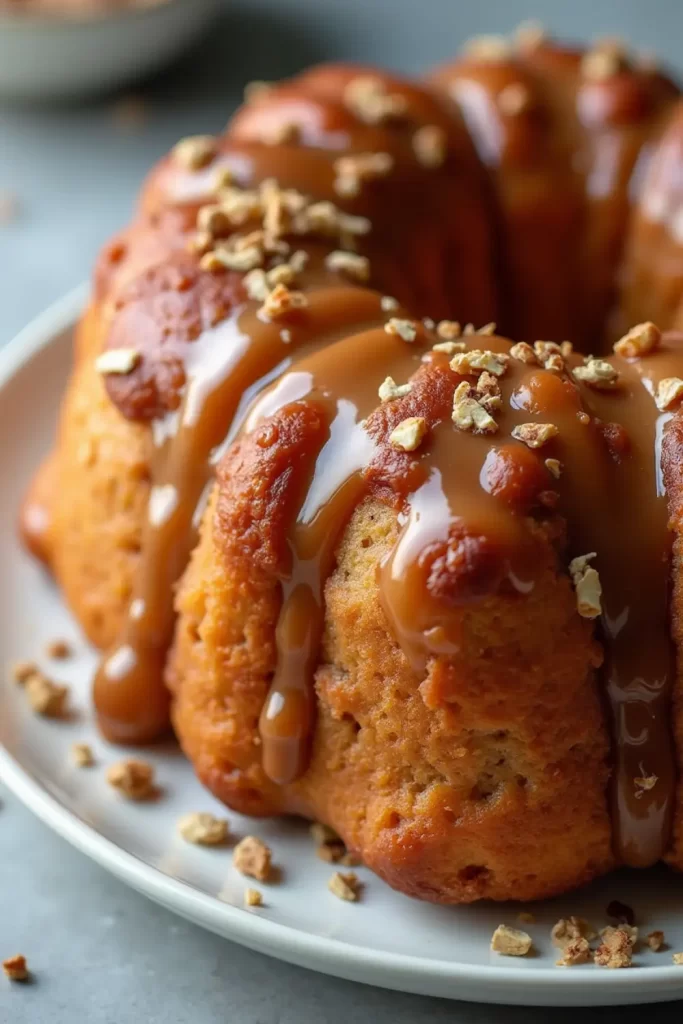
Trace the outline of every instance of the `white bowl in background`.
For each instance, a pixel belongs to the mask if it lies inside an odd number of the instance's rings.
[[[161,68],[194,40],[206,26],[216,8],[216,0],[162,0],[152,5],[134,5],[114,11],[60,17],[15,13],[0,8],[0,98],[46,100],[76,98],[117,88]]]

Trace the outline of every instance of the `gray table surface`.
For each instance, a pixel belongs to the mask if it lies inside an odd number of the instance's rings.
[[[581,37],[619,33],[682,68],[683,3],[679,0],[539,0],[535,3],[522,0],[370,0],[229,0],[217,29],[173,70],[127,94],[131,101],[112,96],[77,106],[48,108],[0,107],[0,200],[11,193],[19,203],[18,216],[0,227],[0,345],[9,339],[33,316],[86,277],[99,245],[126,220],[138,184],[148,167],[181,135],[219,129],[238,101],[245,80],[280,77],[314,61],[335,58],[378,61],[412,72],[448,56],[472,33],[508,30],[522,19],[539,16],[560,35]],[[139,897],[58,838],[0,789],[0,954],[25,951],[35,971],[35,984],[12,987],[0,978],[0,1024],[214,1024],[333,1024],[353,1020],[396,1024],[445,1021],[568,1022],[576,1017],[576,1011],[527,1010],[468,1005],[396,994],[331,979],[273,961],[203,932]],[[642,1019],[642,1008],[581,1012],[586,1022],[618,1019],[626,1024]],[[679,1020],[680,1008],[672,1003],[646,1011],[655,1024]]]

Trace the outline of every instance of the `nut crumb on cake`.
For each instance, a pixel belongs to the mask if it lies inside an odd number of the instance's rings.
[[[387,312],[395,312],[399,307],[399,303],[394,297],[386,295],[381,297],[380,304],[382,311]]]
[[[548,470],[555,479],[559,479],[562,472],[562,464],[557,458],[547,458],[544,463]]]
[[[415,132],[412,138],[413,150],[418,161],[422,166],[428,169],[437,169],[443,165],[447,156],[448,136],[444,129],[435,125],[424,125]]]
[[[496,353],[489,350],[472,349],[455,355],[450,363],[450,367],[454,372],[464,375],[476,375],[485,371],[496,377],[501,377],[506,373],[509,361],[509,355],[501,353]]]
[[[272,851],[259,837],[247,836],[238,843],[233,852],[233,866],[242,874],[260,881],[266,881],[271,877],[272,863]]]
[[[333,272],[341,273],[352,279],[364,282],[369,280],[370,274],[370,264],[368,258],[355,253],[340,250],[334,250],[325,257],[325,266]]]
[[[192,812],[180,818],[177,824],[178,832],[187,842],[198,845],[218,845],[224,843],[229,833],[228,820],[219,818],[208,812]]]
[[[132,372],[139,364],[141,357],[140,353],[137,349],[130,347],[120,347],[106,350],[95,359],[95,368],[100,375],[126,375]]]
[[[454,392],[452,414],[452,420],[457,429],[464,431],[476,433],[495,433],[498,429],[498,425],[487,409],[477,390],[464,380],[457,387]]]
[[[655,401],[657,408],[661,411],[666,411],[679,402],[683,395],[683,379],[676,377],[669,377],[661,380],[657,386],[655,396]]]
[[[533,944],[531,936],[524,931],[501,924],[495,930],[492,936],[490,946],[491,950],[507,956],[525,956],[531,951]]]
[[[387,376],[378,389],[378,396],[382,402],[393,400],[407,395],[412,390],[412,385],[409,383],[398,385],[391,376]]]
[[[422,417],[409,417],[399,423],[390,434],[390,442],[393,447],[408,452],[416,450],[422,442],[428,430],[428,426],[426,420]]]
[[[24,982],[29,979],[29,972],[26,959],[24,955],[18,954],[3,960],[3,969],[5,974],[11,981]]]
[[[462,330],[459,322],[450,320],[440,320],[436,326],[437,336],[445,341],[453,341],[461,337]],[[463,341],[462,348],[457,351],[464,351],[465,344]]]
[[[586,384],[598,390],[612,390],[619,380],[619,373],[611,364],[604,360],[588,357],[584,365],[572,369],[572,375],[576,380]]]
[[[387,334],[399,336],[405,341],[410,343],[414,341],[417,335],[417,327],[412,320],[391,317],[384,326],[384,329]]]
[[[111,765],[108,769],[106,776],[108,784],[128,799],[135,801],[146,801],[156,794],[154,767],[149,762],[138,759],[127,759]]]
[[[173,147],[172,156],[176,163],[188,170],[197,170],[201,169],[210,163],[216,154],[217,148],[217,141],[215,137],[210,135],[196,135],[183,138]]]
[[[581,617],[590,619],[598,617],[602,611],[601,599],[602,589],[599,574],[588,562],[598,556],[593,552],[574,558],[569,565],[569,572],[574,585],[578,612]]]
[[[70,752],[71,754],[71,759],[76,766],[82,768],[94,766],[95,760],[92,749],[88,743],[78,742],[72,744]]]
[[[653,322],[645,322],[635,326],[613,345],[613,352],[626,358],[637,358],[652,352],[658,348],[661,342],[662,333]]]
[[[360,883],[355,873],[351,872],[344,873],[340,872],[335,872],[328,881],[328,887],[331,893],[340,899],[345,901],[354,902],[358,901],[360,894]]]
[[[259,890],[252,888],[247,888],[244,892],[244,905],[247,907],[263,907],[263,898],[262,894]]]
[[[524,423],[514,427],[512,431],[512,437],[526,444],[529,448],[536,449],[542,447],[559,434],[557,426],[551,423]]]

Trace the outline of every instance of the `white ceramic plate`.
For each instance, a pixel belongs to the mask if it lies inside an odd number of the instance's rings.
[[[248,947],[330,974],[390,988],[460,999],[516,1004],[591,1005],[663,1001],[683,997],[683,968],[671,965],[671,950],[683,950],[683,878],[666,872],[615,875],[580,893],[532,908],[538,923],[529,926],[539,953],[526,959],[503,958],[488,951],[491,932],[500,921],[514,925],[519,907],[488,905],[454,909],[430,907],[395,893],[364,869],[358,869],[366,885],[361,903],[344,904],[326,890],[332,868],[316,858],[305,826],[290,821],[255,822],[229,813],[234,836],[257,833],[271,845],[283,877],[278,885],[262,886],[266,906],[250,911],[241,906],[246,882],[232,867],[229,849],[194,848],[179,838],[174,825],[181,814],[204,809],[222,813],[222,809],[197,783],[188,765],[174,748],[152,749],[144,754],[155,763],[164,795],[156,804],[135,805],[122,801],[105,783],[103,767],[123,754],[97,737],[89,710],[88,681],[94,662],[52,585],[19,547],[15,537],[16,508],[32,472],[50,442],[61,393],[70,363],[70,329],[87,295],[82,288],[43,315],[0,354],[0,420],[3,442],[0,446],[0,652],[3,661],[40,656],[47,641],[59,635],[71,639],[79,653],[71,662],[43,664],[53,676],[71,683],[77,719],[64,724],[35,718],[26,706],[21,689],[4,678],[0,684],[0,776],[35,813],[71,843],[145,895],[198,924]],[[557,969],[548,930],[559,917],[575,912],[599,924],[606,923],[604,908],[614,898],[633,905],[643,932],[662,927],[671,948],[664,953],[640,952],[633,970],[611,971],[592,966]],[[88,770],[74,768],[67,757],[71,743],[82,740],[92,743],[99,765]]]
[[[154,4],[87,16],[60,18],[0,11],[0,96],[32,100],[50,100],[79,97],[120,87],[136,79],[160,69],[198,36],[215,10],[215,0],[161,0]]]

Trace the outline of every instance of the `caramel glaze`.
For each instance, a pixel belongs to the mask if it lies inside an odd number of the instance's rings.
[[[603,78],[591,78],[582,71],[583,53],[546,42],[490,60],[467,55],[433,75],[434,87],[452,98],[463,112],[484,163],[490,168],[502,219],[507,304],[513,337],[581,339],[596,352],[603,340],[603,325],[614,300],[615,279],[629,221],[634,171],[647,158],[647,146],[658,134],[675,101],[678,89],[662,74],[626,66]],[[562,253],[562,273],[557,273],[557,259]]]
[[[240,113],[207,166],[188,171],[170,157],[152,174],[133,228],[115,241],[99,265],[97,296],[108,325],[107,348],[134,345],[142,357],[131,374],[106,378],[108,393],[126,417],[150,421],[153,444],[150,505],[136,590],[123,636],[99,667],[95,689],[96,706],[105,735],[123,741],[145,741],[164,731],[169,719],[162,669],[173,628],[172,590],[188,559],[216,463],[236,429],[259,430],[264,444],[277,444],[277,418],[310,410],[317,426],[299,463],[283,472],[281,489],[296,487],[288,530],[290,562],[278,569],[284,598],[277,633],[278,667],[261,718],[265,771],[279,783],[303,772],[314,719],[312,685],[324,619],[324,583],[333,566],[336,542],[357,503],[372,493],[396,507],[401,533],[377,574],[382,606],[398,642],[419,675],[432,657],[457,658],[459,621],[467,604],[500,589],[523,597],[534,585],[536,535],[528,524],[567,520],[571,556],[594,551],[603,586],[604,687],[613,722],[616,756],[613,799],[617,853],[628,864],[648,864],[659,858],[668,834],[674,774],[667,714],[672,675],[667,610],[669,540],[658,450],[664,429],[650,393],[659,378],[677,374],[679,337],[637,364],[614,358],[622,375],[618,389],[598,393],[562,374],[512,361],[501,383],[504,403],[492,438],[458,431],[449,419],[457,377],[422,326],[413,345],[385,332],[379,293],[348,285],[322,265],[335,240],[290,239],[312,257],[300,281],[309,305],[270,323],[246,297],[238,274],[205,272],[185,249],[200,206],[213,198],[217,170],[229,169],[237,185],[250,188],[276,175],[281,188],[294,188],[373,221],[360,250],[371,259],[373,283],[419,313],[485,322],[497,313],[496,264],[487,182],[460,119],[427,91],[373,71],[387,89],[405,96],[406,113],[395,121],[368,126],[340,100],[356,69],[331,67],[306,74]],[[576,54],[543,48],[531,57],[463,72],[471,102],[457,93],[482,155],[500,170],[504,217],[518,216],[519,250],[506,253],[515,271],[506,297],[509,323],[537,334],[569,334],[593,268],[577,271],[588,250],[607,260],[611,276],[622,227],[618,213],[638,146],[669,99],[666,88],[631,123],[627,83],[607,82],[594,100],[577,83]],[[388,178],[365,183],[357,197],[341,199],[335,189],[335,161],[340,153],[389,152],[395,165]],[[492,95],[521,80],[532,90],[533,104],[514,127],[491,113]],[[444,164],[428,171],[417,162],[412,147],[416,125],[443,127],[448,142]],[[391,428],[409,415],[424,416],[430,431],[416,453],[399,452],[387,442]],[[555,422],[560,435],[536,453],[510,437],[515,423]],[[586,343],[605,308],[604,287],[596,283],[580,319],[578,337]],[[377,406],[377,388],[386,375],[415,382],[409,396]],[[593,242],[574,241],[597,200],[602,204]],[[470,338],[470,347],[508,350],[504,338]],[[294,123],[299,144],[265,142]],[[565,469],[557,482],[543,465],[547,456],[559,457]],[[652,789],[636,789],[633,779],[656,775]],[[552,257],[567,252],[560,274]]]
[[[683,327],[683,178],[681,172],[683,161],[683,100],[677,104],[658,146],[643,172],[638,204],[634,216],[622,270],[622,286],[614,333],[623,333],[629,324],[647,319],[679,329]]]
[[[168,726],[168,696],[163,680],[165,656],[173,630],[173,587],[185,567],[194,543],[198,505],[213,472],[212,451],[228,437],[241,395],[274,372],[281,372],[298,346],[321,346],[381,316],[378,295],[348,286],[335,292],[343,279],[323,269],[323,256],[337,245],[304,238],[291,240],[312,258],[301,280],[311,292],[306,311],[271,323],[258,318],[256,302],[246,302],[240,275],[230,272],[216,275],[199,269],[197,257],[186,252],[186,242],[200,207],[214,196],[217,173],[228,168],[239,187],[255,187],[278,171],[278,185],[336,203],[356,216],[372,215],[372,231],[362,243],[376,282],[385,292],[402,297],[411,308],[446,315],[456,307],[477,318],[495,309],[489,242],[482,228],[480,181],[475,155],[464,129],[425,91],[390,78],[385,84],[406,96],[406,116],[395,126],[367,127],[336,100],[318,101],[302,92],[301,113],[319,118],[313,149],[262,144],[248,112],[236,119],[233,138],[221,139],[209,167],[187,172],[170,157],[150,178],[141,201],[142,228],[116,239],[101,261],[96,280],[108,323],[107,348],[134,346],[143,356],[133,373],[107,377],[108,393],[126,417],[152,422],[151,500],[142,547],[140,572],[123,638],[104,658],[95,679],[95,701],[102,730],[110,739],[144,743]],[[345,152],[388,152],[394,160],[390,176],[366,184],[358,198],[341,203],[334,184],[341,132]],[[426,118],[448,134],[445,165],[433,171],[434,188],[424,193],[424,172],[413,152],[412,135]],[[291,116],[275,94],[268,105],[274,119]],[[331,132],[336,144],[327,150]]]
[[[557,552],[560,560],[593,551],[604,591],[600,636],[605,653],[601,673],[615,740],[615,768],[612,795],[616,854],[623,863],[641,867],[659,860],[668,840],[675,776],[668,712],[675,665],[668,621],[670,535],[659,458],[667,415],[658,413],[651,393],[659,380],[674,373],[683,364],[683,335],[670,335],[661,351],[638,362],[613,357],[621,377],[614,391],[597,391],[561,374],[512,360],[501,384],[503,403],[495,436],[481,436],[456,430],[450,419],[453,391],[459,380],[442,354],[429,351],[426,335],[412,346],[378,331],[350,338],[301,361],[255,404],[243,429],[264,431],[264,444],[276,443],[279,417],[299,415],[302,403],[324,417],[327,430],[312,429],[306,469],[287,529],[292,562],[281,570],[283,606],[277,628],[277,670],[260,720],[265,770],[275,782],[291,782],[305,766],[312,725],[313,675],[319,659],[325,579],[333,566],[335,545],[354,508],[366,494],[378,496],[397,507],[401,529],[391,553],[377,569],[380,598],[393,634],[420,678],[430,657],[458,658],[461,615],[470,603],[500,590],[524,597],[534,586],[538,538],[529,524],[561,518],[567,524],[571,550]],[[398,452],[387,443],[391,428],[411,414],[425,417],[430,431],[416,453]],[[560,434],[535,452],[510,436],[515,424],[554,422]],[[376,387],[387,373],[403,383],[412,373],[413,389],[408,396],[377,406]],[[557,481],[543,463],[550,456],[564,465]],[[506,352],[509,344],[502,338],[485,338],[486,348]],[[647,791],[633,781],[653,776],[657,782]],[[468,347],[481,347],[482,338],[473,337]]]

